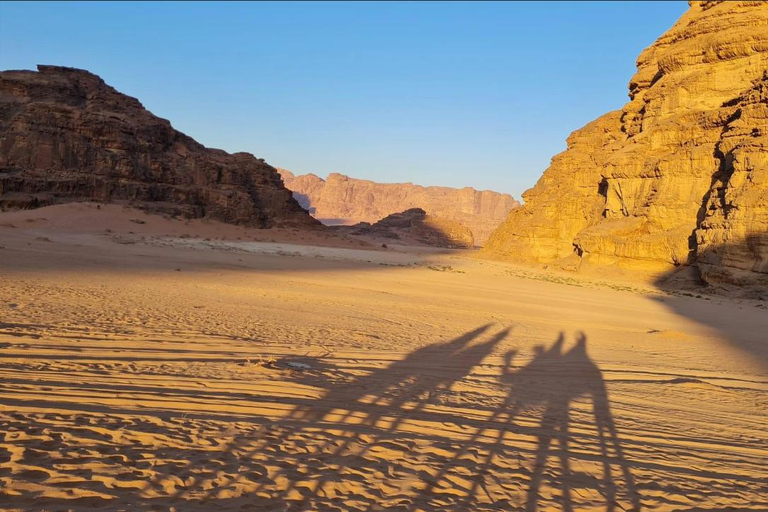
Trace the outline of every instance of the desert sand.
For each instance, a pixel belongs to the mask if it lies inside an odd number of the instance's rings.
[[[652,286],[561,274],[476,259],[471,252],[390,247],[294,230],[254,230],[213,223],[167,219],[112,205],[78,204],[0,214],[0,509],[7,510],[479,510],[768,510],[768,311],[762,302],[659,291]]]

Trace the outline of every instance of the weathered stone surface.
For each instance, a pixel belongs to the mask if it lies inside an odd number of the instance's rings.
[[[768,71],[751,89],[734,101],[738,108],[729,119],[716,149],[721,164],[706,200],[706,210],[704,218],[696,232],[698,251],[698,264],[703,277],[710,282],[721,282],[741,284],[768,284]]]
[[[288,225],[308,226],[317,224],[298,204],[283,185],[275,169],[248,153],[229,154],[220,150],[206,148],[173,128],[167,120],[156,117],[144,108],[139,101],[116,91],[97,76],[86,71],[54,66],[38,66],[38,71],[0,71],[0,208],[27,208],[62,202],[90,200],[106,201],[124,201],[145,209],[190,217],[208,217],[226,222],[261,227]]]
[[[731,269],[753,273],[748,280],[761,280],[766,270],[766,186],[765,177],[766,125],[763,74],[768,67],[768,2],[690,2],[690,8],[678,22],[638,57],[637,72],[629,84],[630,101],[620,111],[607,114],[571,135],[567,151],[555,157],[535,187],[524,194],[525,206],[513,212],[485,244],[489,254],[528,261],[595,266],[609,265],[658,270],[700,261],[704,279],[727,278]],[[718,250],[725,243],[729,249]]]
[[[469,228],[476,244],[482,245],[490,234],[506,217],[510,210],[520,205],[511,195],[490,191],[478,191],[472,188],[426,187],[406,183],[400,184],[387,184],[353,178],[333,172],[325,180],[313,174],[296,176],[288,170],[279,169],[288,188],[294,191],[294,197],[316,218],[327,224],[352,224],[360,222],[374,222],[388,215],[412,208],[422,208],[431,216],[448,221],[457,222]]]
[[[332,227],[335,231],[347,234],[367,236],[378,238],[397,240],[407,244],[414,242],[435,247],[450,248],[471,248],[475,245],[471,231],[465,226],[457,222],[430,215],[420,208],[413,208],[405,211],[389,215],[375,223],[362,222],[351,226],[336,225]]]
[[[596,222],[600,218],[604,201],[598,190],[602,179],[600,165],[610,154],[616,140],[620,138],[620,112],[612,112],[601,117],[572,134],[568,139],[568,149],[554,157],[550,166],[533,189],[528,190],[523,194],[524,206],[512,211],[506,220],[491,236],[485,246],[486,250],[509,258],[527,261],[550,261],[567,258],[574,254],[573,239],[580,231]]]

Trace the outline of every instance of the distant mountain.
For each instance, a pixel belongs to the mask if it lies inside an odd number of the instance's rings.
[[[328,225],[341,224],[351,225],[361,222],[373,223],[389,215],[420,207],[432,218],[461,224],[469,229],[476,245],[482,245],[490,234],[507,216],[510,211],[520,205],[511,195],[490,191],[478,191],[472,188],[427,187],[406,183],[381,183],[353,178],[332,172],[325,180],[311,173],[297,176],[287,170],[278,168],[287,188],[293,191],[298,202],[320,221]]]
[[[56,203],[91,200],[129,203],[140,208],[193,218],[207,217],[226,222],[258,227],[318,225],[292,197],[274,168],[248,153],[229,154],[221,150],[207,148],[172,127],[170,122],[147,111],[137,99],[122,94],[88,71],[54,66],[38,66],[38,71],[0,71],[0,208],[31,208]]]

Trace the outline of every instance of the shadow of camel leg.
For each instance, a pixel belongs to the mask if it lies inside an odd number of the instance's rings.
[[[558,442],[560,450],[560,463],[562,483],[561,490],[562,488],[563,512],[573,512],[573,507],[571,498],[570,481],[569,441],[568,416],[568,412],[566,407],[565,412],[565,416],[561,418],[561,422],[558,431]]]
[[[525,508],[526,512],[535,512],[538,506],[539,492],[540,487],[550,450],[550,448],[554,435],[552,430],[545,430],[539,437],[536,456],[533,469]],[[540,426],[541,429],[552,429],[556,422],[550,407],[545,414]]]
[[[609,417],[607,421],[609,436],[612,443],[617,454],[624,479],[625,479],[632,506],[632,511],[639,511],[641,507],[639,496],[636,489],[632,475],[629,469],[627,461],[624,457],[623,452],[615,427],[611,418]]]
[[[613,512],[616,504],[616,487],[613,479],[608,450],[606,428],[604,424],[602,415],[595,413],[595,418],[598,435],[598,441],[600,445],[601,454],[603,458],[603,473],[605,489],[604,495],[606,500],[606,512]]]
[[[498,430],[496,439],[491,444],[489,452],[484,461],[478,463],[477,467],[481,468],[474,477],[464,499],[465,507],[473,498],[481,485],[492,502],[493,497],[485,487],[484,476],[492,466],[494,457],[502,451],[507,431],[505,427],[500,425],[502,417],[506,416],[506,424],[512,424],[518,409],[513,406],[509,412],[503,412],[503,407],[498,410],[487,420],[487,424],[491,426],[495,425]],[[453,455],[451,460],[445,463],[438,473],[433,479],[433,483],[424,488],[423,492],[431,492],[449,474],[451,470],[457,467],[463,456],[469,453],[470,449],[476,446],[484,434],[492,428],[489,426],[477,427],[470,439],[464,442],[462,448]]]
[[[607,392],[603,389],[595,393],[595,415],[598,425],[605,430],[607,439],[605,453],[607,454],[608,443],[616,453],[617,461],[620,466],[630,500],[632,504],[631,511],[636,512],[641,510],[641,506],[640,497],[635,487],[634,480],[623,452],[615,425],[608,406]],[[616,491],[614,486],[612,493],[613,498],[610,503],[611,511],[616,503],[615,497]],[[608,472],[610,472],[610,466],[608,466]]]
[[[499,427],[498,433],[496,439],[494,440],[487,456],[481,467],[485,468],[473,483],[469,493],[470,496],[474,496],[480,486],[485,484],[484,475],[487,474],[493,476],[490,470],[493,466],[495,457],[502,454],[505,450],[505,441],[508,431],[508,427]],[[519,411],[516,405],[512,405],[507,413],[505,413],[506,419],[506,425],[513,426],[516,416]],[[486,489],[486,494],[493,500],[491,495]]]

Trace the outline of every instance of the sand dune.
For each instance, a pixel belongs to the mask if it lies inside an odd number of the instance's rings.
[[[469,258],[472,254],[360,246],[359,241],[291,231],[257,231],[152,217],[118,207],[67,206],[0,214],[0,505],[3,510],[448,510],[767,510],[768,501],[768,314],[761,302],[668,294],[644,285],[568,277]]]

